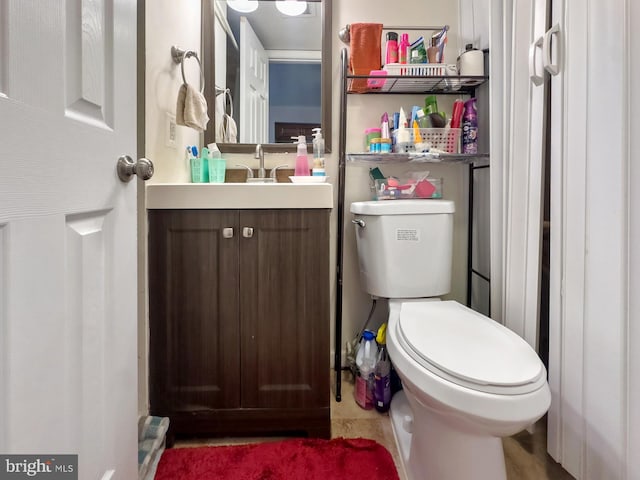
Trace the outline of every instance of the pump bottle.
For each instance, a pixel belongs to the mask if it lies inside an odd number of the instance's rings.
[[[325,167],[325,161],[324,154],[325,146],[323,136],[322,138],[321,128],[313,128],[313,161],[312,176],[326,176]]]
[[[307,154],[307,150],[306,137],[303,135],[299,135],[297,138],[298,141],[293,143],[297,143],[297,152],[295,168],[295,176],[309,176],[309,164]],[[297,137],[292,137],[293,140]]]

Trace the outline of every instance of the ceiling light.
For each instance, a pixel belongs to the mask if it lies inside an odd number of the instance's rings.
[[[258,7],[258,0],[227,0],[227,5],[234,10],[243,13],[249,13],[255,11]]]
[[[291,16],[297,16],[303,13],[307,10],[307,1],[291,0],[279,0],[275,2],[278,10],[284,14]]]

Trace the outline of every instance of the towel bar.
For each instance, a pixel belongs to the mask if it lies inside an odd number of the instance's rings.
[[[200,89],[200,93],[204,93],[205,83],[205,79],[203,70],[201,62],[196,52],[189,50],[183,50],[175,45],[171,47],[171,55],[175,63],[181,65],[181,71],[184,84],[188,83],[185,76],[184,67],[184,60],[193,56],[198,63],[200,71],[200,83],[201,87]]]

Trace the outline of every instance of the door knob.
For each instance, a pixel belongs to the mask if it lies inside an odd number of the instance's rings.
[[[122,182],[129,182],[134,174],[138,176],[142,180],[148,180],[153,176],[154,170],[153,164],[150,159],[142,158],[135,162],[129,155],[124,155],[119,157],[117,164],[117,172],[119,177]]]

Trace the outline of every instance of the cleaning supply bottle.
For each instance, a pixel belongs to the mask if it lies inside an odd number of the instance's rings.
[[[377,411],[381,412],[385,412],[389,410],[391,399],[391,385],[390,381],[391,369],[391,364],[386,347],[386,331],[387,325],[385,322],[378,330],[376,340],[379,348],[374,371],[374,405]]]
[[[374,332],[365,330],[356,355],[356,366],[358,370],[355,385],[355,398],[358,405],[365,409],[371,409],[374,405],[373,395],[374,385],[374,372],[377,354],[377,348]]]
[[[225,183],[226,165],[226,161],[222,157],[222,155],[216,143],[209,143],[208,147],[210,154],[208,158],[209,168],[209,183]]]
[[[296,142],[298,146],[295,167],[295,176],[299,177],[304,176],[309,176],[309,164],[307,154],[307,150],[306,137],[303,135],[299,135]],[[297,137],[291,137],[294,139]]]
[[[464,103],[464,112],[462,118],[462,154],[477,154],[477,136],[478,126],[477,119],[476,98],[471,98]]]
[[[313,128],[313,161],[312,176],[326,176],[325,167],[325,157],[324,159],[325,146],[323,136],[322,138],[321,128]]]
[[[386,35],[386,49],[385,64],[398,63],[398,34],[395,32],[388,32]]]

